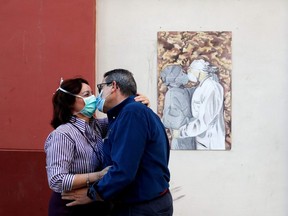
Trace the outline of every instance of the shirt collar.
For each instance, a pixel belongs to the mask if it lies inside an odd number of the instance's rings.
[[[85,133],[85,130],[86,126],[85,128],[86,123],[85,120],[82,119],[75,116],[72,116],[70,120],[70,122],[78,128],[81,132]]]
[[[117,117],[121,111],[123,107],[124,107],[128,104],[132,102],[135,102],[134,98],[136,97],[134,96],[130,96],[124,100],[119,104],[112,108],[107,112],[108,120],[117,118]]]

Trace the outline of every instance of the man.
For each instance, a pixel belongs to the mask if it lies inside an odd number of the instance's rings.
[[[162,215],[171,216],[173,213],[173,208],[172,197],[169,190],[169,185],[170,175],[168,167],[169,155],[169,144],[165,129],[158,116],[149,108],[141,103],[133,101],[137,91],[136,83],[131,72],[123,69],[115,69],[104,74],[104,78],[102,83],[97,85],[101,96],[98,106],[99,110],[107,113],[109,124],[109,130],[107,136],[104,141],[104,166],[111,166],[106,175],[98,182],[92,185],[88,191],[88,196],[93,200],[107,200],[113,203],[113,211],[112,215],[119,216]],[[63,199],[72,199],[76,200],[69,205],[82,204],[89,202],[87,197],[81,196],[81,192],[76,192],[73,194],[64,194]]]

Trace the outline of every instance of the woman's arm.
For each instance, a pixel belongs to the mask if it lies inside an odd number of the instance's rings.
[[[72,182],[74,177],[74,174],[69,173],[69,169],[71,162],[73,159],[73,154],[74,145],[73,140],[69,138],[63,134],[58,132],[54,130],[48,137],[45,143],[46,163],[46,168],[48,180],[49,187],[55,192],[61,193],[63,191],[70,190],[72,186]]]
[[[144,104],[148,107],[150,107],[150,100],[144,95],[140,93],[137,93],[137,96],[135,97],[135,101],[140,102]]]
[[[99,180],[106,174],[110,167],[111,166],[109,166],[98,172],[94,172],[81,174],[75,174],[72,185],[72,190],[88,186],[92,183]]]
[[[94,172],[82,174],[78,174],[70,173],[70,166],[73,160],[74,150],[74,143],[72,139],[62,133],[58,133],[54,131],[54,132],[49,135],[47,139],[45,144],[46,162],[46,167],[49,186],[53,191],[60,193],[64,191],[69,191],[73,189],[86,186],[88,181],[94,182],[101,178],[105,175],[109,168],[106,168],[99,172]]]

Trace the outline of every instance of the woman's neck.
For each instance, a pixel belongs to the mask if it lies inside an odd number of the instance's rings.
[[[86,116],[80,113],[79,113],[75,115],[77,117],[84,120],[85,122],[89,123],[90,118],[89,118]]]

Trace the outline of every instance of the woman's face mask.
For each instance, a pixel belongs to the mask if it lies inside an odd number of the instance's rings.
[[[71,93],[68,91],[60,87],[57,89],[59,90],[70,95],[83,99],[85,105],[82,110],[78,112],[89,118],[91,118],[95,112],[97,107],[97,101],[95,95],[91,95],[87,97],[85,97]]]
[[[97,107],[97,101],[95,95],[91,95],[88,97],[84,97],[77,95],[77,97],[79,97],[83,99],[85,104],[84,108],[78,113],[80,113],[89,118],[91,118],[95,112]]]

